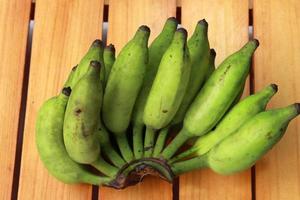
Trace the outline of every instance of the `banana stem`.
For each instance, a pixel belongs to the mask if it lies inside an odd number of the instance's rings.
[[[108,144],[106,144],[102,146],[101,145],[101,149],[102,151],[113,164],[114,165],[119,168],[120,168],[126,164],[126,163],[123,159],[115,150],[111,145],[109,142]]]
[[[178,161],[184,158],[186,158],[186,157],[191,155],[197,151],[198,150],[194,147],[191,147],[191,148],[187,150],[172,158],[168,163],[173,163]]]
[[[206,155],[202,156],[196,157],[188,160],[177,162],[171,165],[171,168],[174,174],[177,176],[186,172],[191,171],[197,169],[208,167],[207,165],[207,161],[206,160],[207,156]]]
[[[167,147],[163,150],[162,155],[163,158],[167,160],[171,158],[184,143],[191,137],[187,131],[183,128],[176,136]]]
[[[169,127],[167,127],[160,130],[160,131],[155,145],[154,150],[152,157],[158,157],[161,152],[162,151],[165,144],[166,139],[169,131]]]
[[[114,179],[110,177],[105,177],[92,174],[83,174],[85,175],[80,175],[80,178],[84,184],[85,183],[99,186],[102,185],[108,184]]]
[[[146,127],[145,139],[144,144],[144,157],[150,157],[152,155],[154,143],[155,137],[155,130],[149,127]]]
[[[143,148],[143,125],[137,124],[136,123],[133,127],[133,149],[135,158],[138,159],[142,158],[144,149]]]
[[[119,169],[106,162],[102,157],[98,157],[100,158],[98,159],[91,164],[94,167],[105,175],[106,175],[110,177],[115,177],[119,170]]]
[[[129,162],[133,160],[133,153],[129,144],[128,141],[126,133],[122,133],[117,135],[116,136],[117,144],[118,144],[120,151],[122,155],[126,162]]]

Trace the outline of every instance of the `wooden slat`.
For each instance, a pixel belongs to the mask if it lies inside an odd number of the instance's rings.
[[[118,52],[134,34],[138,27],[143,24],[148,25],[151,29],[150,43],[156,35],[160,32],[165,20],[168,17],[176,15],[176,0],[157,1],[155,0],[125,0],[121,1],[117,0],[109,0],[109,17],[108,21],[109,25],[108,30],[108,42],[114,43]],[[146,178],[142,183],[137,186],[128,188],[122,191],[118,191],[108,188],[100,188],[100,200],[120,199],[124,200],[129,199],[142,199],[146,200],[151,199],[166,199],[164,200],[172,199],[172,185],[156,178]]]
[[[269,107],[278,107],[287,105],[300,100],[300,81],[299,77],[300,71],[300,19],[300,0],[289,0],[285,1],[275,0],[254,0],[254,36],[260,40],[260,46],[255,55],[254,64],[255,89],[258,89],[272,82],[279,84],[279,91],[272,101]],[[291,123],[286,134],[280,143],[256,165],[256,192],[257,200],[295,200],[300,198],[300,126],[300,120],[299,117]]]
[[[29,90],[27,103],[26,120],[24,136],[21,172],[19,191],[19,199],[91,199],[91,186],[83,185],[67,185],[58,181],[49,174],[38,157],[35,141],[35,124],[37,111],[45,100],[55,95],[60,91],[64,81],[72,67],[79,62],[80,58],[84,55],[93,40],[101,37],[103,0],[79,0],[75,1],[63,0],[38,0],[36,3],[35,24],[33,38],[33,42],[30,73]]]
[[[20,1],[16,0],[12,0],[10,1],[1,1],[0,4],[0,78],[0,92],[2,97],[0,100],[0,149],[0,196],[4,199],[11,199],[11,191],[13,178],[14,164],[18,127],[19,113],[20,109],[22,86],[24,68],[27,36],[28,32],[28,26],[31,0]]]
[[[132,38],[135,32],[139,26],[145,24],[151,28],[151,33],[150,37],[149,44],[161,30],[166,18],[176,15],[176,0],[167,0],[163,1],[149,0],[124,0],[120,1],[116,0],[109,0],[109,15],[108,42],[113,42],[118,52],[128,41],[128,39]]]
[[[182,0],[182,24],[188,31],[190,35],[191,35],[198,20],[205,18],[209,24],[209,31],[208,31],[211,48],[215,48],[217,53],[216,63],[218,64],[229,55],[240,48],[248,39],[248,0],[230,0],[226,1],[220,0],[213,1],[205,0],[200,1],[186,0]],[[181,200],[190,199],[212,199],[216,200],[231,199],[251,199],[251,172],[249,170],[240,174],[229,176],[221,176],[214,173],[209,170],[202,170],[189,173],[180,177],[180,190],[179,194]],[[248,82],[245,90],[245,94],[249,94],[249,82]]]

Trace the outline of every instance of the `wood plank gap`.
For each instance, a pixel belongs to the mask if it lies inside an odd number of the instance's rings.
[[[173,194],[173,200],[179,200],[179,181],[180,181],[179,177],[178,177],[174,179],[173,182],[172,188]]]
[[[22,151],[23,136],[25,124],[26,108],[27,103],[28,85],[29,81],[30,63],[31,54],[32,46],[32,36],[34,25],[34,21],[29,19],[28,24],[28,32],[26,48],[25,59],[25,64],[24,69],[22,86],[21,101],[18,124],[18,129],[16,146],[15,159],[13,176],[13,180],[11,194],[11,199],[13,200],[17,200],[18,194],[19,180],[21,163]],[[34,12],[34,3],[31,3],[30,13]]]
[[[99,196],[99,186],[93,185],[92,188],[92,196],[91,200],[98,200]]]
[[[181,18],[182,14],[181,16],[182,10],[181,12],[181,7],[177,6],[179,7],[176,7],[176,18],[178,21],[180,25],[181,23]]]
[[[251,169],[251,188],[252,200],[256,200],[256,183],[255,176],[256,178],[255,168],[255,164]],[[251,62],[250,73],[249,85],[250,84],[249,90],[250,94],[254,94],[255,88],[255,79],[254,75],[255,75],[254,71],[253,58]],[[249,19],[249,40],[253,39],[254,38],[253,33],[253,5],[252,7],[249,0],[249,15],[248,13]]]

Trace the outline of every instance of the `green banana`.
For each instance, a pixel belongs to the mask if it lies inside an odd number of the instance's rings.
[[[89,69],[90,62],[94,60],[95,61],[97,61],[101,63],[101,66],[105,66],[104,65],[103,60],[103,42],[100,40],[98,39],[94,41],[86,54],[81,60],[78,65],[76,70],[72,81],[70,85],[72,89],[75,86],[79,80],[86,74]],[[100,70],[104,72],[106,72],[105,71],[104,67]],[[102,78],[103,77],[102,73],[100,73]],[[100,79],[103,80],[103,78]]]
[[[103,54],[103,58],[105,66],[105,84],[106,84],[112,67],[115,61],[115,48],[113,44],[109,44],[109,45],[105,47]]]
[[[91,61],[90,66],[87,73],[81,78],[75,86],[69,100],[66,110],[64,125],[64,140],[67,151],[72,159],[79,163],[89,164],[93,162],[99,158],[100,146],[95,134],[96,129],[98,123],[100,119],[100,113],[102,98],[102,88],[99,75],[101,66],[100,62],[96,61]]]
[[[70,88],[64,88],[61,94],[46,101],[39,110],[36,125],[36,143],[39,154],[41,159],[43,163],[50,173],[59,180],[65,183],[85,183],[97,185],[102,184],[108,183],[112,179],[105,177],[101,177],[91,173],[87,170],[81,165],[75,162],[69,157],[64,145],[63,136],[63,127],[65,111],[71,90]]]
[[[229,174],[249,168],[278,142],[284,134],[289,122],[300,113],[300,104],[294,104],[283,108],[271,110],[260,113],[248,121],[237,131],[229,137],[228,137],[210,151],[208,155],[208,159],[209,167],[219,174]]]
[[[225,139],[204,155],[187,160],[175,163],[171,167],[173,172],[177,175],[181,174],[185,172],[201,168],[208,167],[217,173],[225,175],[235,173],[247,169],[254,165],[256,161],[260,159],[264,155],[282,138],[290,121],[300,114],[300,104],[298,103],[286,107],[267,111],[259,113],[249,120],[234,133]]]
[[[148,60],[148,49],[147,44],[150,33],[150,29],[146,26],[140,26],[135,35],[120,52],[112,67],[105,90],[102,115],[104,123],[109,130],[113,132],[116,136],[117,141],[124,159],[129,163],[133,158],[133,154],[128,143],[126,135],[126,130],[130,122],[132,111],[137,97],[142,85]]]
[[[203,19],[198,22],[194,32],[190,39],[188,41],[187,45],[189,50],[191,63],[191,70],[190,77],[186,92],[181,103],[181,104],[172,121],[172,124],[176,124],[181,123],[183,119],[188,108],[195,97],[199,91],[212,67],[209,65],[210,55],[210,47],[207,34],[208,26],[207,22]]]
[[[77,67],[77,66],[78,65],[74,66],[69,74],[67,79],[64,84],[64,87],[71,87],[72,81],[74,77],[75,72]]]
[[[161,129],[158,135],[157,139],[152,156],[154,157],[158,157],[162,150],[163,150],[167,136],[169,131],[169,127]],[[215,61],[216,53],[214,49],[210,49],[210,52],[208,65],[206,73],[205,71],[203,72],[207,74],[204,76],[205,81],[208,79],[215,69]],[[182,121],[183,117],[178,117],[181,115],[185,114],[186,111],[183,110],[183,106],[181,104],[181,111],[178,110],[172,122],[175,124],[177,124]],[[185,94],[185,99],[187,95],[188,97],[191,93],[190,92],[189,95]],[[204,71],[205,69],[206,71],[206,67],[204,67]],[[188,106],[185,108],[188,109]],[[179,114],[180,113],[182,114]],[[178,119],[175,119],[176,118]]]
[[[237,96],[239,91],[238,89],[244,82],[249,72],[251,59],[252,55],[259,44],[257,40],[251,40],[241,49],[224,60],[218,68],[217,68],[206,82],[197,96],[189,108],[184,119],[183,128],[170,144],[163,151],[162,155],[165,159],[169,159],[185,141],[192,137],[204,135],[214,127],[226,112]]]
[[[248,96],[232,108],[226,115],[219,123],[214,130],[207,134],[197,139],[193,147],[179,155],[173,158],[171,162],[173,162],[185,157],[194,153],[199,156],[204,154],[207,152],[224,139],[229,136],[233,133],[239,128],[247,121],[258,113],[262,112],[266,107],[267,103],[269,102],[271,98],[278,90],[277,85],[272,84],[259,92],[253,95]]]
[[[144,124],[143,119],[143,115],[146,102],[148,96],[158,68],[159,64],[164,53],[169,46],[172,40],[178,24],[178,21],[174,17],[170,17],[166,21],[162,31],[154,40],[149,47],[149,59],[148,64],[146,68],[145,76],[142,88],[140,92],[136,101],[132,115],[133,129],[133,144],[134,154],[136,158],[141,158],[143,153],[143,147],[142,143],[143,135],[142,136]]]
[[[155,78],[145,105],[143,119],[146,126],[146,131],[144,148],[145,148],[144,152],[145,156],[150,156],[152,153],[155,130],[165,127],[170,123],[177,111],[184,96],[188,83],[191,69],[189,55],[186,43],[187,33],[185,29],[181,28],[175,32],[174,37],[170,45],[164,54],[162,58]]]

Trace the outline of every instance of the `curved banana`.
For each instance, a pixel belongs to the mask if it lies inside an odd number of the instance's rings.
[[[135,158],[141,158],[143,154],[143,131],[144,125],[143,118],[144,110],[146,102],[148,96],[158,68],[159,64],[164,53],[169,46],[172,40],[178,24],[178,21],[174,17],[170,17],[166,21],[162,31],[154,40],[149,47],[149,59],[148,64],[146,68],[145,76],[142,88],[135,103],[134,108],[132,115],[133,131],[133,146]]]
[[[284,134],[290,121],[300,114],[300,104],[297,103],[286,107],[267,111],[259,113],[247,121],[243,126],[212,149],[206,154],[187,160],[175,163],[171,165],[172,170],[174,174],[179,175],[185,172],[193,170],[207,167],[220,174],[226,175],[242,171],[254,165],[256,161],[266,154],[282,137]]]
[[[129,125],[132,112],[135,102],[142,85],[148,60],[148,49],[147,44],[150,33],[150,29],[146,26],[140,26],[135,35],[131,41],[129,41],[119,54],[112,67],[105,90],[102,115],[105,126],[116,135],[116,138],[122,154],[125,160],[129,163],[133,158],[133,154],[127,140],[126,131]]]
[[[39,154],[42,161],[45,166],[51,174],[59,180],[65,183],[85,183],[97,185],[107,183],[112,180],[110,178],[97,176],[98,175],[93,174],[87,170],[81,165],[75,162],[69,157],[64,145],[63,136],[63,127],[65,111],[71,90],[70,88],[64,88],[61,94],[46,101],[39,110],[36,125],[36,143]]]
[[[162,154],[165,159],[169,159],[185,141],[192,137],[204,135],[214,127],[228,109],[238,95],[240,86],[244,83],[249,72],[251,59],[252,55],[259,44],[257,40],[251,40],[244,47],[224,60],[218,68],[217,68],[206,82],[197,96],[189,108],[184,119],[183,128],[175,138],[165,149]]]
[[[175,157],[171,162],[174,162],[185,157],[195,153],[199,156],[204,154],[207,152],[224,139],[234,132],[239,128],[248,120],[257,114],[265,110],[267,104],[276,92],[277,92],[278,88],[276,84],[271,84],[259,92],[255,94],[251,95],[247,97],[241,101],[230,110],[219,123],[214,130],[207,134],[203,136],[198,138],[195,143],[191,148]]]
[[[184,96],[188,84],[190,73],[190,63],[188,50],[186,45],[187,33],[185,29],[181,28],[175,32],[174,37],[170,45],[164,54],[162,58],[155,78],[146,102],[143,119],[147,127],[146,132],[144,148],[145,156],[150,156],[152,153],[155,130],[160,129],[166,126],[170,123],[177,111]]]
[[[67,151],[72,159],[79,163],[89,164],[93,162],[99,158],[100,146],[95,134],[96,129],[98,123],[100,119],[100,113],[102,98],[102,88],[99,75],[100,71],[101,64],[97,61],[91,61],[90,66],[87,73],[81,78],[75,86],[69,100],[66,110],[64,125],[64,140]]]
[[[242,127],[233,134],[225,139],[208,153],[208,164],[211,169],[220,174],[230,174],[244,170],[251,167],[259,159],[269,151],[283,136],[290,121],[300,113],[300,104],[294,104],[283,108],[275,109],[259,113],[254,117],[246,122]]]
[[[208,23],[203,19],[198,22],[194,32],[190,39],[188,41],[187,45],[189,50],[191,63],[191,70],[189,82],[187,87],[188,89],[185,93],[183,99],[177,112],[172,121],[172,124],[176,124],[181,123],[183,119],[188,108],[195,97],[199,91],[212,67],[209,65],[210,57],[210,47],[207,34],[208,28]],[[213,59],[213,54],[212,57]]]

